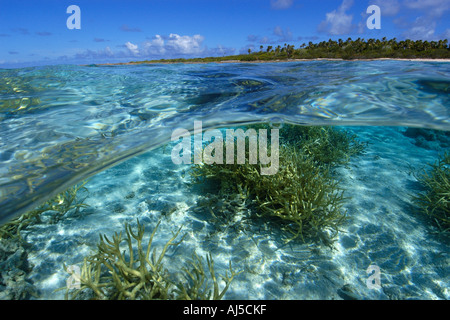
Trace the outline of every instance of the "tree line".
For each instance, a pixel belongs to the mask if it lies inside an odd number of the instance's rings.
[[[448,45],[448,40],[428,41],[418,40],[414,41],[409,39],[399,41],[395,38],[389,40],[385,37],[381,39],[363,39],[359,38],[355,40],[350,39],[344,40],[340,39],[336,41],[331,39],[317,43],[309,42],[308,44],[304,43],[296,48],[294,45],[284,44],[284,46],[260,46],[260,51],[253,52],[249,48],[248,55],[257,58],[254,60],[289,59],[337,58],[344,59],[363,59],[386,58],[450,58],[450,49]],[[253,60],[252,58],[247,60]]]
[[[274,46],[270,45],[266,47],[260,45],[259,50],[249,48],[246,54],[232,55],[228,56],[184,59],[186,58],[151,60],[131,62],[133,64],[167,62],[165,63],[188,62],[200,62],[241,61],[265,61],[299,59],[316,59],[320,58],[329,59],[342,59],[346,60],[363,59],[395,58],[408,59],[428,58],[431,59],[450,59],[450,47],[447,39],[435,41],[419,40],[412,40],[408,39],[399,41],[395,38],[389,40],[385,37],[381,39],[361,39],[351,40],[353,38],[323,41],[317,43],[309,42],[308,44],[304,43],[298,46],[287,44]]]

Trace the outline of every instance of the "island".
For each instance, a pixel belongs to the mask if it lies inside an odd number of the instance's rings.
[[[258,52],[248,48],[247,54],[224,56],[196,58],[181,58],[135,61],[120,63],[107,63],[101,65],[125,65],[159,63],[177,63],[246,62],[260,62],[283,61],[308,60],[324,59],[331,60],[371,60],[376,59],[439,60],[450,61],[450,48],[447,39],[435,41],[419,40],[414,41],[409,39],[399,41],[395,38],[389,40],[385,37],[381,39],[363,39],[359,38],[355,40],[349,38],[346,40],[339,39],[336,41],[331,39],[317,43],[309,42],[308,44],[304,43],[296,47],[286,43],[283,46],[279,45],[275,47],[271,45],[266,46],[260,45]]]

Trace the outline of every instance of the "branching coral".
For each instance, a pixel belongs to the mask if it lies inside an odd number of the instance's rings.
[[[414,197],[414,200],[422,210],[424,212],[434,220],[441,231],[446,234],[450,234],[450,153],[446,153],[436,162],[429,165],[431,169],[415,176],[417,179],[425,189],[426,191]]]
[[[338,230],[338,226],[343,222],[346,216],[341,209],[344,198],[343,192],[338,185],[338,181],[332,178],[328,168],[319,168],[314,160],[290,147],[280,149],[280,163],[283,163],[277,175],[269,176],[261,176],[253,185],[257,201],[262,213],[280,218],[289,224],[287,228],[295,237],[312,236],[321,236],[326,229],[333,231],[335,235]]]
[[[347,131],[333,127],[313,126],[306,126],[284,125],[280,132],[280,136],[283,141],[300,149],[305,151],[305,153],[311,156],[321,164],[336,165],[346,164],[352,156],[363,153],[367,143],[358,141],[356,135],[351,134]]]
[[[221,300],[229,287],[234,277],[241,273],[242,271],[237,273],[232,269],[231,262],[229,264],[229,269],[230,275],[227,271],[222,277],[225,282],[225,287],[220,291],[218,283],[215,273],[213,260],[211,254],[207,255],[206,258],[209,272],[213,288],[210,288],[208,279],[204,270],[202,259],[198,255],[194,253],[192,260],[189,264],[189,268],[184,266],[183,270],[185,274],[186,282],[185,284],[181,283],[177,284],[177,299],[184,300]]]
[[[260,175],[257,165],[199,165],[193,168],[193,175],[197,181],[202,181],[201,177],[205,177],[218,179],[224,187],[235,186],[234,193],[244,189],[248,190],[250,196],[254,198],[262,216],[270,216],[279,218],[286,223],[282,227],[290,231],[294,238],[298,237],[322,235],[325,229],[336,231],[345,218],[345,214],[340,211],[344,199],[343,191],[339,189],[337,181],[333,179],[328,169],[321,167],[309,156],[304,154],[290,146],[281,146],[280,151],[280,167],[278,173],[274,175]]]
[[[0,238],[5,238],[20,237],[20,231],[24,229],[29,225],[35,223],[39,223],[41,219],[41,216],[44,212],[53,211],[50,222],[55,223],[68,212],[72,210],[78,211],[79,209],[87,206],[84,202],[85,198],[81,199],[79,195],[80,190],[87,190],[84,186],[87,182],[83,182],[82,184],[74,186],[50,199],[40,206],[7,223],[0,227]]]
[[[331,231],[331,237],[337,234],[339,225],[346,219],[346,214],[341,209],[344,199],[343,192],[331,173],[331,169],[334,165],[347,163],[352,155],[361,154],[364,150],[365,144],[358,141],[355,135],[350,135],[348,132],[329,127],[308,127],[285,125],[280,130],[279,171],[274,175],[260,175],[259,165],[246,163],[242,165],[234,164],[228,164],[224,165],[216,164],[209,165],[203,164],[193,166],[191,172],[194,182],[198,183],[207,180],[215,180],[219,182],[221,187],[221,193],[228,192],[240,194],[242,190],[246,190],[249,196],[253,197],[259,210],[259,215],[280,218],[284,223],[282,227],[293,234],[288,240],[299,237],[318,237],[326,241],[325,230]],[[255,129],[263,128],[268,129],[268,124],[256,124],[248,127]]]
[[[152,244],[155,234],[160,223],[157,224],[150,237],[146,249],[142,243],[146,228],[137,221],[137,233],[134,233],[130,225],[125,225],[126,236],[122,238],[122,233],[116,233],[111,240],[105,236],[100,236],[97,253],[84,259],[80,277],[80,288],[74,289],[66,288],[66,298],[76,299],[82,293],[88,291],[97,299],[127,299],[131,300],[138,299],[146,300],[151,299],[221,299],[227,290],[232,280],[237,274],[230,268],[231,276],[226,274],[224,278],[226,285],[220,292],[214,272],[214,265],[211,256],[207,257],[208,267],[212,278],[213,290],[209,290],[207,286],[208,282],[200,259],[195,255],[192,264],[193,270],[185,268],[187,283],[183,285],[182,283],[174,284],[168,271],[164,268],[163,261],[165,254],[170,246],[178,246],[183,240],[176,241],[182,228],[176,232],[164,246],[158,255],[156,249],[152,249]],[[126,244],[127,250],[123,250],[122,243]],[[66,265],[64,270],[68,271]]]

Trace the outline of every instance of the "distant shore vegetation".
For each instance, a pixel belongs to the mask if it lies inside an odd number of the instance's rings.
[[[340,39],[336,41],[331,39],[317,43],[309,42],[308,44],[304,43],[297,47],[286,43],[282,47],[281,45],[275,46],[270,45],[266,46],[260,45],[259,50],[249,49],[247,54],[243,54],[219,57],[192,58],[188,59],[183,58],[136,61],[130,62],[130,64],[151,63],[178,63],[189,62],[193,63],[198,62],[202,63],[213,62],[240,61],[248,62],[285,60],[296,59],[342,59],[346,60],[391,58],[392,59],[450,59],[450,48],[447,40],[429,41],[418,40],[414,41],[408,39],[399,41],[395,38],[389,40],[385,37],[381,39],[363,39],[359,38],[355,40],[350,39],[344,40]]]

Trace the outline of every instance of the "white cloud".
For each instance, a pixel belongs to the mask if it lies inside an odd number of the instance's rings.
[[[144,55],[161,55],[166,54],[170,56],[183,55],[197,55],[202,53],[206,50],[202,45],[204,37],[200,35],[188,36],[181,36],[177,34],[170,34],[167,38],[160,35],[156,35],[152,40],[146,41],[143,45],[143,49],[141,53]]]
[[[293,0],[271,0],[271,8],[279,10],[287,9],[290,8],[293,4]]]
[[[230,55],[235,54],[236,49],[219,45],[211,49],[203,45],[204,37],[200,35],[186,36],[188,35],[169,34],[171,35],[156,35],[142,43],[137,44],[129,41],[117,47],[121,49],[113,50],[108,46],[103,49],[94,50],[90,49],[75,49],[71,52],[66,53],[66,55],[57,57],[57,61],[62,61],[67,62],[76,61],[76,63],[93,63],[116,62],[123,62],[140,60],[165,59],[183,57],[187,58],[194,57],[217,56]],[[8,63],[15,63],[9,59]]]
[[[156,35],[152,40],[148,41],[147,41],[143,44],[144,50],[144,52],[148,55],[163,55],[166,51],[166,50],[164,46],[164,40],[160,35]]]
[[[353,4],[353,0],[343,0],[343,1],[339,8],[328,13],[326,13],[326,20],[322,21],[318,28],[320,32],[326,32],[332,35],[339,35],[343,34],[350,33],[354,27],[352,24],[353,16],[345,12],[350,9]]]
[[[421,10],[425,15],[435,17],[441,17],[446,11],[450,10],[450,0],[405,0],[404,3],[406,7],[412,9]]]
[[[126,42],[125,45],[128,50],[134,55],[138,55],[139,54],[139,50],[137,45],[133,44],[130,42]]]
[[[435,38],[435,33],[436,23],[427,21],[429,22],[424,23],[424,19],[420,17],[415,20],[415,21],[411,27],[403,34],[406,38],[413,40],[431,40]]]
[[[406,9],[419,12],[420,15],[414,21],[410,22],[399,19],[396,24],[405,29],[402,35],[406,38],[417,40],[436,40],[441,39],[443,35],[436,35],[436,30],[439,20],[444,19],[443,15],[450,10],[450,0],[404,0],[403,4]]]
[[[181,36],[177,34],[170,34],[169,39],[168,37],[166,47],[175,52],[183,54],[196,54],[201,53],[203,49],[201,47],[204,37],[200,35],[195,35],[191,37],[189,36]]]
[[[111,57],[115,55],[114,54],[110,47],[108,46],[107,46],[104,51],[104,53],[107,57]]]

